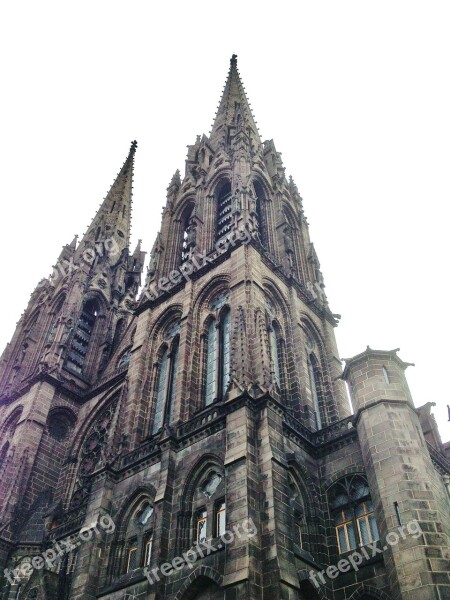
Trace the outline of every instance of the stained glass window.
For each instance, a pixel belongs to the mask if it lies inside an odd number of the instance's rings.
[[[334,520],[338,545],[340,554],[355,548],[359,545],[364,545],[378,541],[379,535],[372,503],[370,499],[370,492],[367,483],[362,476],[357,475],[339,482],[334,486],[329,494],[331,507],[334,511]]]
[[[228,387],[230,376],[230,311],[228,310],[222,315],[221,332],[221,340],[220,357],[221,361],[222,383],[220,393],[221,398],[226,392]]]
[[[206,346],[206,373],[205,396],[205,405],[211,404],[214,400],[216,396],[216,378],[217,362],[216,358],[217,354],[217,329],[215,320],[211,320],[208,327]]]
[[[162,356],[159,367],[157,389],[155,410],[153,419],[152,432],[154,434],[162,427],[163,421],[163,415],[165,399],[166,396],[169,354],[167,347]]]
[[[316,376],[315,369],[315,358],[311,354],[308,361],[308,367],[311,391],[317,429],[322,429],[322,421],[320,408],[319,401],[319,393]]]
[[[273,364],[275,381],[278,387],[281,388],[281,342],[277,325],[273,323],[270,329],[269,336],[270,334],[270,346],[272,362]]]
[[[301,549],[303,542],[303,533],[304,511],[303,500],[299,488],[292,475],[290,473],[288,477],[289,495],[289,500],[294,528],[293,531],[294,541]]]
[[[168,394],[169,399],[168,414],[168,422],[170,423],[173,418],[173,413],[175,397],[176,381],[176,377],[178,369],[179,357],[179,341],[180,340],[176,339],[173,344],[172,348],[170,370],[170,374]]]

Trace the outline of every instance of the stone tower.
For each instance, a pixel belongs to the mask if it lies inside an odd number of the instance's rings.
[[[183,178],[177,170],[169,185],[160,229],[152,250],[146,280],[138,298],[144,255],[139,244],[131,255],[129,241],[134,141],[127,159],[82,241],[64,247],[50,279],[39,283],[2,358],[0,418],[0,565],[3,571],[3,598],[80,600],[159,599],[175,600],[350,599],[448,599],[449,465],[429,408],[415,409],[404,376],[405,365],[394,352],[368,350],[341,366],[334,335],[338,317],[329,308],[317,254],[310,239],[301,196],[292,178],[288,179],[273,140],[262,143],[233,57],[212,130],[189,147]],[[354,415],[348,401],[345,380],[350,388]]]

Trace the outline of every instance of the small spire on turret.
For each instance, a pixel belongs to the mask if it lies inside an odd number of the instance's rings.
[[[70,249],[75,250],[77,245],[78,235],[76,234],[73,239],[71,243],[69,244],[69,248],[72,248]]]
[[[168,192],[173,192],[171,191],[178,190],[181,186],[181,180],[180,173],[179,169],[177,169],[172,177],[172,178],[167,189]]]

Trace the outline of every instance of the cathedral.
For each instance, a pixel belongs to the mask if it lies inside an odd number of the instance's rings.
[[[129,247],[135,142],[108,193],[84,235],[63,247],[50,277],[39,282],[0,361],[0,599],[9,600],[449,600],[450,459],[431,412],[432,402],[415,409],[404,373],[409,365],[393,350],[366,349],[342,363],[333,332],[340,318],[330,310],[318,256],[310,237],[302,199],[292,177],[288,178],[273,140],[262,142],[233,56],[210,136],[199,136],[188,149],[184,173],[176,171],[169,184],[161,222],[144,279],[142,243]]]

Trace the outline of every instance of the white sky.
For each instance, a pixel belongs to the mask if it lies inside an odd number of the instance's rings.
[[[444,440],[450,439],[446,405],[450,402],[447,388],[449,327],[447,298],[450,135],[450,3],[430,1],[250,2],[179,2],[107,1],[47,2],[4,2],[0,15],[1,94],[0,99],[0,143],[2,231],[0,253],[2,279],[0,345],[7,343],[37,281],[49,274],[63,244],[70,242],[75,233],[83,234],[123,162],[133,139],[139,140],[135,164],[133,244],[140,238],[149,253],[159,225],[166,187],[178,167],[183,175],[187,144],[194,143],[196,134],[209,132],[227,74],[231,53],[238,53],[238,66],[264,140],[273,138],[299,188],[325,278],[331,309],[343,316],[336,335],[342,358],[359,353],[368,345],[379,350],[400,347],[400,358],[417,364],[406,371],[416,405],[436,401],[434,412]]]

